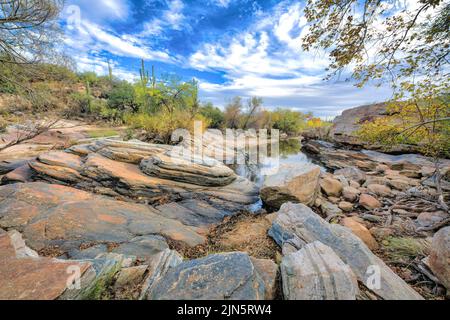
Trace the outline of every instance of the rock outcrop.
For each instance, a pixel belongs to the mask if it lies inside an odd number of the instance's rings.
[[[0,228],[14,228],[22,232],[27,244],[36,251],[56,247],[63,253],[69,253],[73,250],[78,250],[81,245],[105,243],[113,244],[124,252],[133,252],[139,255],[138,249],[145,245],[146,251],[150,250],[150,246],[155,246],[156,250],[163,249],[160,241],[149,242],[137,237],[158,235],[193,246],[203,243],[205,238],[192,228],[172,219],[164,217],[161,212],[149,206],[114,200],[64,186],[35,182],[36,183],[16,184],[0,187]],[[135,246],[135,250],[130,250],[130,246]]]
[[[316,241],[319,241],[333,249],[338,256],[347,264],[348,264],[361,282],[367,285],[370,277],[370,272],[371,268],[376,268],[379,272],[380,286],[371,288],[375,293],[384,299],[422,299],[422,297],[409,286],[386,265],[383,261],[373,254],[367,246],[355,235],[348,229],[342,226],[328,223],[306,206],[302,204],[285,203],[280,209],[269,233],[281,247],[286,242],[300,250],[302,245]]]
[[[436,276],[449,291],[450,289],[450,227],[445,227],[440,230],[434,235],[431,247],[431,251],[429,259],[429,264],[431,269]]]
[[[264,181],[260,194],[263,201],[269,207],[277,209],[284,203],[288,201],[303,203],[309,205],[313,204],[317,196],[319,189],[319,183],[320,169],[318,166],[311,164],[285,164],[280,166],[277,173],[267,176]]]
[[[331,248],[318,241],[316,241],[306,245],[299,251],[289,254],[283,258],[281,265],[281,271],[284,297],[288,300],[355,300],[359,290],[358,287],[357,279],[351,268],[342,261]]]

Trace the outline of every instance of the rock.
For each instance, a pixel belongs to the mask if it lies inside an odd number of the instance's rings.
[[[149,290],[149,299],[154,300],[259,300],[265,299],[265,289],[264,282],[247,254],[238,252],[233,253],[215,254],[199,259],[186,261],[171,269]]]
[[[348,180],[352,180],[361,184],[365,182],[366,178],[366,174],[364,172],[357,168],[353,167],[345,167],[347,168],[340,169],[335,171],[334,174],[337,175],[341,175],[345,176]]]
[[[417,164],[415,164],[409,161],[405,160],[397,160],[392,163],[391,164],[390,166],[392,170],[400,171],[404,170],[420,172],[421,168],[421,166]]]
[[[147,270],[148,274],[146,278],[143,283],[140,296],[140,299],[149,299],[148,295],[150,291],[155,286],[157,282],[163,278],[168,271],[182,263],[183,259],[176,251],[167,249],[157,254],[151,259],[149,260],[150,264]]]
[[[406,181],[402,179],[395,179],[393,180],[389,180],[387,181],[387,185],[395,189],[400,191],[404,191],[411,187],[409,183]]]
[[[381,206],[381,204],[377,199],[370,195],[366,194],[362,194],[360,197],[359,201],[359,205],[360,205],[366,209],[369,210],[371,210],[382,207]]]
[[[436,224],[440,222],[449,217],[449,214],[448,214],[443,211],[438,211],[434,212],[424,212],[420,214],[419,215],[416,220],[416,223],[421,227],[428,227]]]
[[[328,197],[328,201],[334,204],[338,204],[340,202],[340,198],[331,196],[332,197]]]
[[[342,214],[342,211],[338,206],[327,201],[323,201],[320,207],[322,212],[328,217],[334,216]]]
[[[28,164],[26,164],[21,166],[6,174],[1,180],[1,184],[19,183],[23,183],[28,182],[32,180],[32,172]]]
[[[19,233],[14,231],[0,235],[0,299],[11,300],[43,300],[66,299],[82,299],[97,298],[106,288],[104,284],[112,278],[118,269],[119,262],[110,260],[87,260],[71,261],[40,257],[31,249],[26,247]],[[80,277],[79,287],[70,288],[71,281],[77,273]]]
[[[214,159],[206,157],[199,160],[188,157],[182,157],[175,154],[175,152],[168,152],[164,154],[161,153],[145,159],[140,163],[140,167],[143,172],[151,176],[155,176],[161,178],[204,186],[224,186],[230,184],[237,178],[235,173],[229,168],[222,163]]]
[[[409,178],[420,179],[422,176],[421,171],[406,170],[402,170],[401,172],[400,170],[400,175],[401,175],[405,176]]]
[[[279,269],[277,264],[271,260],[267,259],[258,259],[251,257],[250,258],[256,270],[261,277],[264,283],[265,289],[265,300],[273,300],[276,298],[277,290],[277,281],[278,269]]]
[[[352,218],[347,217],[341,220],[342,225],[348,228],[366,244],[369,249],[374,250],[378,250],[379,246],[377,242],[366,227]]]
[[[341,201],[338,206],[339,206],[339,208],[345,212],[351,212],[353,209],[353,204],[349,202],[343,201]]]
[[[153,235],[148,235],[136,237],[132,239],[125,243],[122,243],[112,250],[113,254],[114,253],[122,254],[126,256],[134,256],[139,257],[140,260],[144,260],[148,261],[150,259],[156,254],[165,250],[169,248],[165,238],[159,235],[155,235],[151,234]]]
[[[349,186],[351,187],[344,187],[343,190],[342,195],[344,199],[350,202],[355,202],[358,198],[361,192],[357,189],[353,187]]]
[[[140,283],[143,279],[145,273],[148,267],[148,265],[141,265],[139,266],[138,266],[126,268],[121,269],[114,284],[114,288],[115,290],[122,289],[129,286],[134,286]]]
[[[331,196],[339,197],[341,194],[343,187],[342,188],[342,184],[339,180],[332,178],[328,177],[324,177],[326,178],[320,179],[320,185],[322,190],[326,195]]]
[[[388,187],[384,185],[376,184],[371,184],[367,186],[368,191],[377,195],[378,196],[385,197],[392,196],[392,190]]]
[[[342,226],[328,223],[306,206],[302,204],[285,203],[280,209],[269,233],[281,247],[285,242],[294,243],[310,243],[315,241],[319,241],[333,249],[337,255],[341,258],[344,263],[348,264],[356,275],[358,280],[371,287],[374,292],[384,299],[422,299],[422,297],[409,286],[388,267],[382,260],[375,256],[365,244],[355,235],[348,229]],[[380,286],[371,286],[372,281],[373,267],[379,271],[380,279]]]
[[[146,144],[141,142],[126,142],[108,139],[102,139],[83,146],[73,147],[65,151],[54,151],[40,155],[38,159],[30,162],[34,179],[59,184],[67,185],[129,201],[153,204],[176,202],[183,200],[196,200],[205,202],[220,211],[220,217],[238,212],[244,207],[252,205],[258,201],[259,191],[255,184],[241,177],[236,177],[233,172],[222,164],[217,164],[210,167],[185,161],[176,166],[175,162],[171,163],[165,162],[165,168],[158,167],[158,171],[164,178],[150,176],[143,172],[135,162],[144,157],[154,157],[175,148],[171,146]],[[210,174],[207,182],[187,183],[178,180],[193,181],[203,172]],[[232,182],[224,186],[210,186],[215,178],[218,185],[227,181]],[[205,184],[209,186],[204,186],[198,184]],[[148,167],[143,164],[142,168]]]
[[[320,168],[318,166],[310,164],[282,164],[276,174],[266,176],[260,192],[261,197],[264,203],[270,207],[277,209],[284,203],[288,201],[304,203],[311,206],[314,202],[317,196],[319,185]]]
[[[361,187],[361,185],[357,182],[352,180],[349,182],[349,186],[355,189],[357,189]]]
[[[8,173],[18,168],[28,164],[29,161],[33,159],[31,158],[25,158],[27,159],[22,159],[6,160],[0,161],[0,175],[3,175]]]
[[[429,259],[429,265],[431,269],[436,276],[447,289],[450,290],[450,227],[445,227],[438,231],[433,237]]]
[[[375,169],[376,172],[379,173],[385,173],[388,169],[389,171],[389,166],[388,166],[384,164],[378,164]]]
[[[186,226],[175,220],[163,217],[159,211],[148,206],[114,200],[68,187],[36,182],[35,183],[15,184],[0,187],[0,227],[7,228],[14,228],[21,230],[29,246],[35,250],[39,250],[57,245],[59,249],[65,252],[79,248],[81,244],[100,243],[119,243],[123,246],[131,242],[138,236],[146,236],[158,234],[173,240],[182,242],[191,247],[205,242],[205,238],[190,227]]]
[[[284,297],[288,300],[355,300],[359,291],[358,286],[357,279],[351,268],[342,261],[331,248],[317,241],[308,244],[300,250],[284,257],[280,266],[281,270]]]
[[[378,176],[370,176],[368,175],[366,179],[366,181],[362,186],[367,188],[369,184],[370,185],[373,184],[382,185],[386,185],[387,182],[387,178]]]

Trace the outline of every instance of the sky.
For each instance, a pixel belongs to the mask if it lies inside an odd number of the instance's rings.
[[[263,97],[265,108],[272,109],[279,107],[289,108],[304,112],[311,111],[317,116],[324,118],[339,115],[344,109],[385,100],[392,96],[391,88],[368,86],[358,90],[345,76],[324,81],[328,59],[323,52],[304,52],[301,48],[301,39],[309,28],[303,15],[304,1],[242,0],[68,0],[61,19],[66,36],[64,44],[65,49],[75,61],[79,71],[94,71],[100,74],[108,74],[108,60],[113,66],[114,76],[134,82],[139,76],[140,60],[144,59],[148,68],[154,65],[157,77],[168,74],[176,74],[184,80],[198,79],[200,88],[200,98],[202,102],[211,102],[222,108],[235,96],[247,98],[253,96]]]

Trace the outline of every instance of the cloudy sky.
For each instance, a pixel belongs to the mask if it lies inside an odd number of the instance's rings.
[[[141,57],[146,60],[148,67],[154,64],[157,75],[175,73],[187,80],[194,78],[199,79],[202,102],[210,101],[219,106],[223,106],[235,95],[244,97],[255,96],[263,97],[266,108],[286,107],[306,111],[313,111],[315,115],[323,117],[335,116],[345,108],[381,101],[391,96],[391,89],[370,87],[356,89],[351,82],[345,81],[345,76],[331,81],[323,81],[328,60],[322,52],[306,53],[301,50],[301,38],[308,29],[303,14],[304,1],[239,0],[69,0],[63,14],[62,21],[66,34],[65,48],[76,61],[80,71],[95,71],[101,74],[107,74],[107,60],[113,63],[115,76],[132,81],[138,77]]]

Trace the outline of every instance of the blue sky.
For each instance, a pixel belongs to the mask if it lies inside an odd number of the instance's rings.
[[[308,29],[303,13],[304,1],[202,0],[68,0],[61,20],[66,33],[65,48],[74,59],[80,71],[95,71],[101,74],[107,74],[107,60],[112,61],[115,76],[132,81],[138,76],[141,58],[145,59],[148,67],[154,64],[157,75],[175,73],[187,80],[195,77],[200,83],[200,99],[205,102],[210,101],[221,108],[234,96],[239,95],[243,97],[256,96],[262,97],[267,108],[285,107],[305,111],[313,111],[315,115],[325,117],[338,115],[343,109],[364,104],[383,101],[391,96],[391,89],[367,86],[363,89],[356,89],[351,82],[346,82],[344,78],[323,81],[328,60],[322,52],[306,53],[301,50],[301,38]]]

